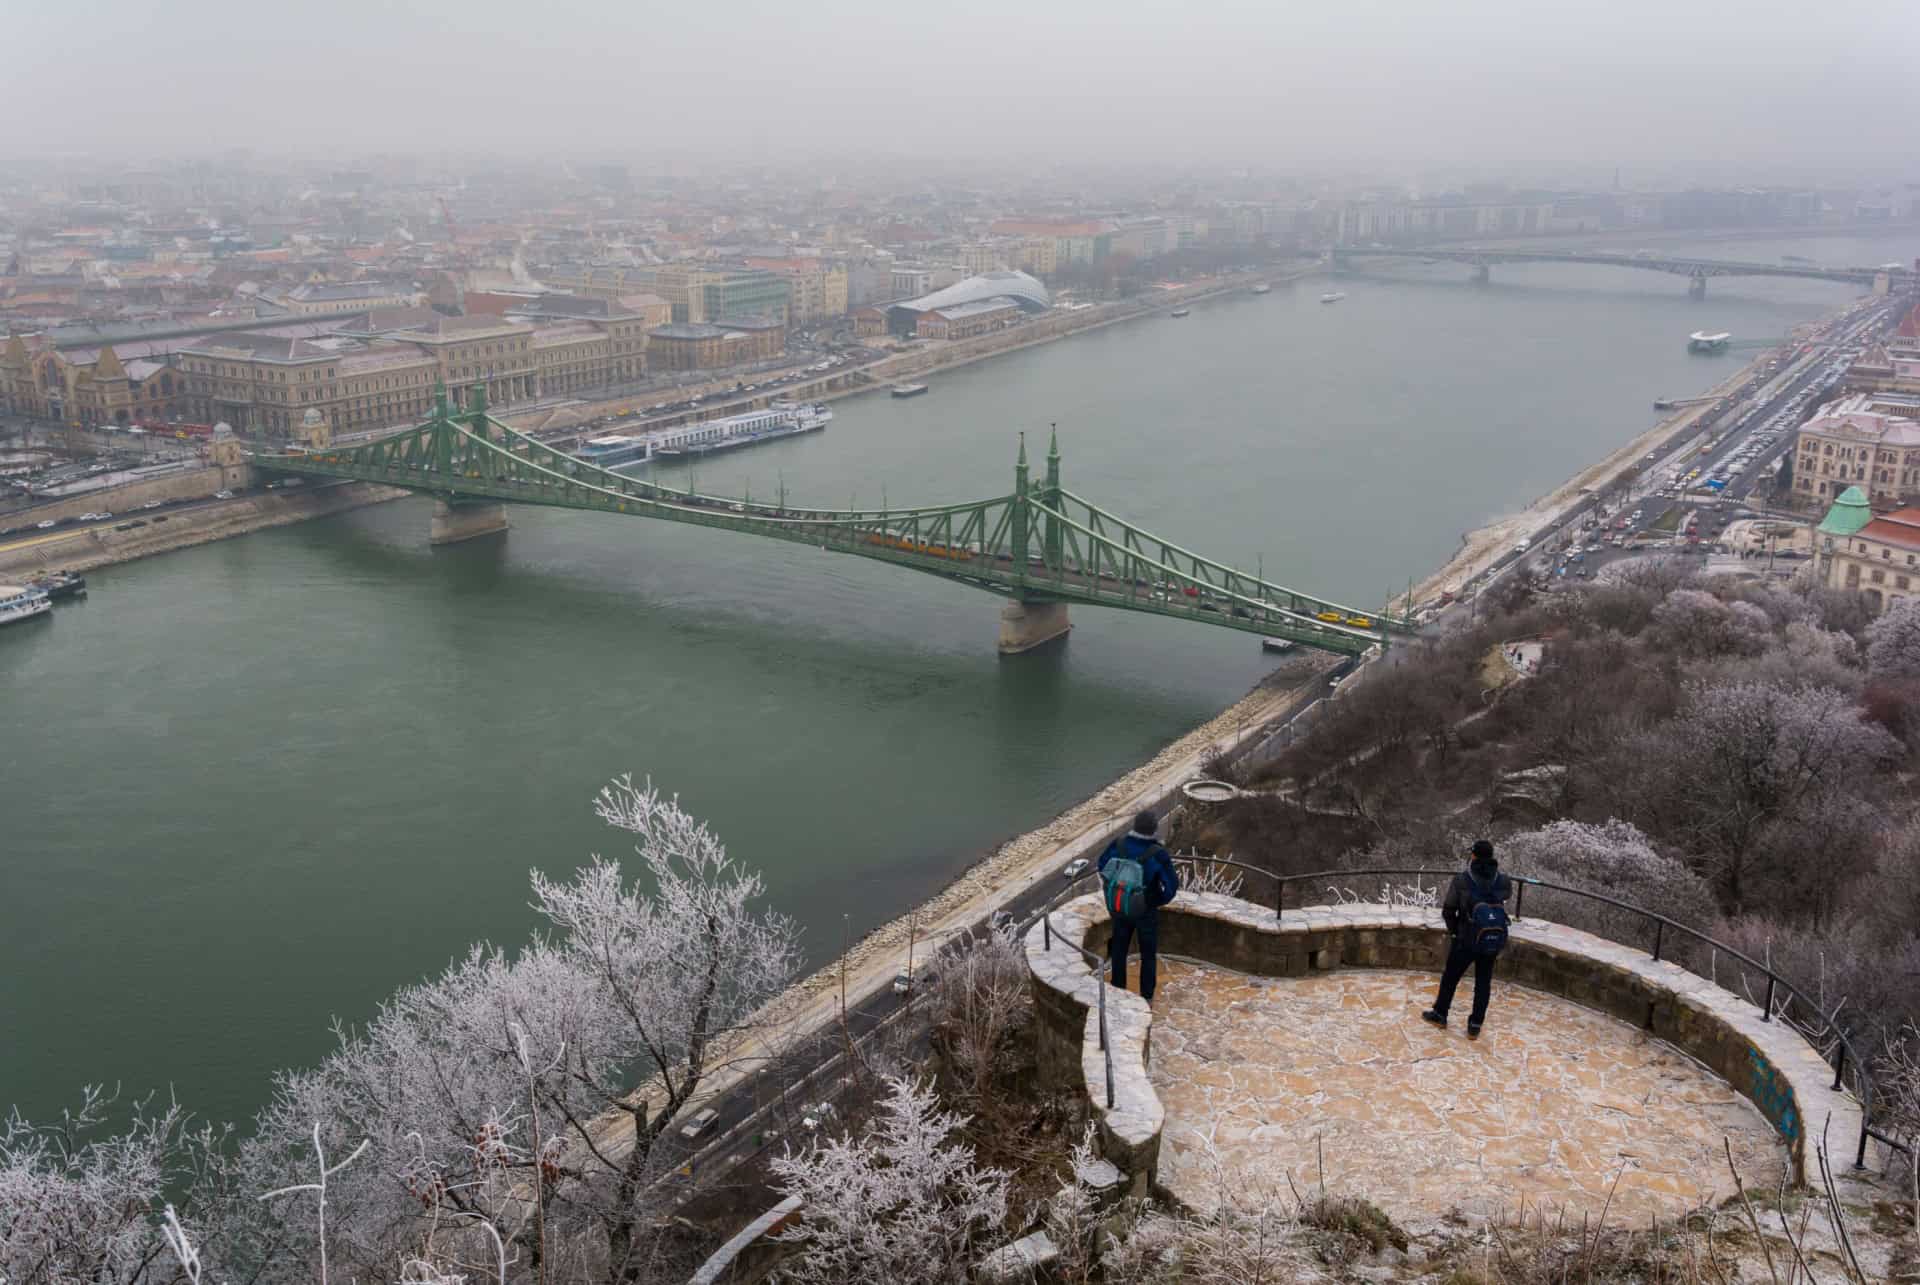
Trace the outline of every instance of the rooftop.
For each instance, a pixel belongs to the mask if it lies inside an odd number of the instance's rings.
[[[1817,528],[1820,533],[1832,535],[1851,535],[1874,520],[1867,496],[1857,487],[1850,486],[1838,496]]]
[[[1858,530],[1859,538],[1904,548],[1920,550],[1920,509],[1907,508],[1877,517]]]

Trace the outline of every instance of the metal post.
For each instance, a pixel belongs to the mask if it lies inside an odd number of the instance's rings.
[[[1865,1168],[1865,1158],[1869,1133],[1869,1125],[1867,1121],[1867,1110],[1863,1104],[1861,1131],[1854,1164],[1856,1170]]]
[[[1516,921],[1521,918],[1524,899],[1525,880],[1521,879],[1516,886],[1515,901],[1515,907],[1513,917]]]
[[[1044,949],[1050,951],[1051,949],[1051,931],[1050,918],[1044,914],[1042,915]]]
[[[1847,1044],[1843,1039],[1838,1046],[1838,1055],[1836,1060],[1835,1075],[1834,1081],[1831,1087],[1835,1091],[1840,1091],[1842,1088],[1847,1055]]]
[[[1107,1030],[1105,992],[1107,988],[1106,978],[1103,970],[1095,973],[1098,989],[1098,1030],[1099,1046],[1104,1053],[1107,1049]]]
[[[1656,919],[1656,937],[1651,957],[1657,962],[1661,959],[1664,929],[1664,919]]]
[[[1284,914],[1284,897],[1286,882],[1284,878],[1276,877],[1277,884],[1276,901],[1276,920],[1282,919]]]
[[[1763,1010],[1762,1021],[1770,1021],[1777,978],[1769,972],[1769,980]]]

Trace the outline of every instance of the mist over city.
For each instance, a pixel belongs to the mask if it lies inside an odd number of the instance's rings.
[[[1769,3],[893,4],[240,6],[87,0],[8,13],[0,208],[0,1285],[749,1285],[1629,1285],[1920,1281],[1920,189],[1912,0]]]

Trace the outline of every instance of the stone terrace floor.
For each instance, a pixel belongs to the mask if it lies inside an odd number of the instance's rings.
[[[1457,1210],[1483,1216],[1539,1207],[1598,1218],[1619,1173],[1609,1224],[1675,1215],[1734,1193],[1722,1143],[1728,1139],[1748,1190],[1774,1188],[1785,1169],[1784,1149],[1760,1113],[1719,1079],[1677,1050],[1621,1022],[1564,1000],[1496,980],[1488,1022],[1478,1043],[1464,1037],[1473,980],[1465,978],[1445,1032],[1418,1020],[1438,982],[1433,974],[1351,969],[1296,979],[1262,979],[1208,966],[1162,959],[1151,1040],[1150,1078],[1167,1112],[1158,1179],[1192,1207],[1212,1208],[1222,1190],[1255,1203],[1287,1194],[1286,1174],[1303,1196],[1318,1191],[1317,1138],[1329,1194],[1365,1195],[1398,1219],[1419,1224]]]

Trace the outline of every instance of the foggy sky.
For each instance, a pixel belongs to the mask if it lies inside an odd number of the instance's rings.
[[[265,5],[256,0],[72,0],[57,4],[10,0],[4,31],[13,47],[0,151],[85,150],[160,157],[230,148],[419,151],[466,149],[609,156],[644,166],[652,155],[704,150],[745,162],[803,153],[883,152],[961,160],[1180,162],[1418,172],[1441,168],[1638,178],[1679,170],[1724,179],[1878,173],[1916,177],[1915,125],[1920,122],[1920,0],[1412,0],[947,0],[858,0],[813,4],[744,0],[464,0]]]

